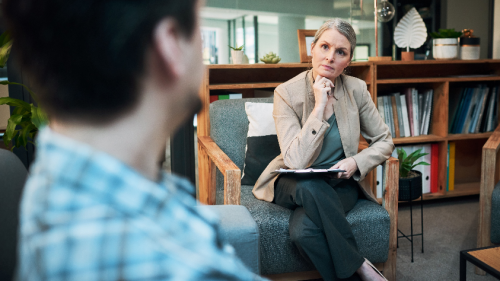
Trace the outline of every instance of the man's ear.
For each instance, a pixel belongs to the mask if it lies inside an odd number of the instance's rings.
[[[183,44],[182,40],[187,40],[180,33],[176,21],[170,18],[165,18],[158,23],[154,30],[153,41],[153,47],[158,55],[161,63],[167,72],[171,74],[175,78],[183,75],[187,68],[187,65],[184,58],[185,54],[182,49]]]

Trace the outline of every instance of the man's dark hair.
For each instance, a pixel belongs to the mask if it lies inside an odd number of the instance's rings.
[[[35,83],[35,90],[42,107],[52,116],[63,119],[78,120],[95,123],[108,122],[130,110],[138,99],[139,79],[144,75],[146,49],[151,46],[154,28],[162,18],[171,17],[177,22],[181,35],[190,39],[194,31],[196,22],[195,7],[197,0],[4,0],[2,4],[7,26],[14,40],[15,56],[22,68]]]

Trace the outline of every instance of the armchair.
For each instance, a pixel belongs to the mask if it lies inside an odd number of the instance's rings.
[[[477,248],[491,246],[493,243],[500,244],[500,170],[500,164],[499,166],[500,157],[498,157],[500,146],[500,126],[498,126],[489,138],[483,147],[482,152],[481,177],[480,181],[479,224],[477,239]],[[478,274],[485,275],[485,272],[476,267],[476,273]]]
[[[233,204],[246,206],[259,227],[260,235],[260,274],[272,279],[287,280],[299,280],[319,278],[318,272],[302,258],[290,240],[288,229],[288,223],[291,211],[274,204],[262,201],[255,198],[252,193],[253,186],[241,185],[241,173],[245,157],[246,138],[248,129],[248,121],[245,111],[245,101],[273,103],[272,97],[247,99],[216,101],[210,105],[210,129],[206,128],[206,132],[210,131],[210,136],[201,134],[199,129],[198,142],[199,172],[199,199],[202,203],[210,205],[217,204]],[[354,208],[347,215],[361,252],[379,268],[389,280],[396,280],[397,217],[398,213],[398,187],[399,173],[398,160],[392,157],[384,164],[384,196],[382,200],[382,206],[367,200],[360,199]],[[365,184],[369,184],[367,178]]]

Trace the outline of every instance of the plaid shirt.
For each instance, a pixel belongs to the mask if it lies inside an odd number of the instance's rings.
[[[163,174],[160,183],[150,181],[131,168],[111,156],[45,128],[39,133],[36,160],[32,167],[23,195],[21,207],[18,276],[20,280],[198,280],[261,280],[252,273],[235,257],[233,247],[219,243],[217,232],[217,219],[212,213],[199,213],[193,206],[197,205],[193,197],[194,188],[188,181],[169,174]]]

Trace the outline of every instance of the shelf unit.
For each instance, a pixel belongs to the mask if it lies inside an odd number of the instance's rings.
[[[432,60],[428,61],[410,61],[353,62],[346,72],[365,81],[375,103],[378,96],[401,91],[405,88],[414,87],[418,89],[434,89],[434,97],[430,135],[402,138],[393,138],[395,145],[404,145],[428,143],[437,143],[439,147],[438,182],[438,193],[424,194],[424,200],[471,195],[479,193],[481,154],[482,147],[492,133],[466,134],[448,134],[449,110],[449,96],[457,93],[453,89],[462,86],[474,85],[478,83],[493,84],[500,84],[500,60],[487,60],[465,61],[460,60],[444,61]],[[303,63],[289,63],[272,65],[260,64],[238,65],[211,65],[207,67],[200,94],[204,107],[198,115],[198,136],[210,136],[209,113],[210,95],[219,94],[224,91],[237,91],[242,93],[244,98],[253,98],[255,90],[263,89],[272,91],[278,85],[292,78],[303,71],[311,68],[311,64]],[[446,183],[447,149],[449,141],[454,141],[456,145],[456,153],[455,190],[446,192]],[[208,185],[210,170],[207,160],[199,152],[198,159],[200,190]],[[375,172],[368,175],[375,192]]]

